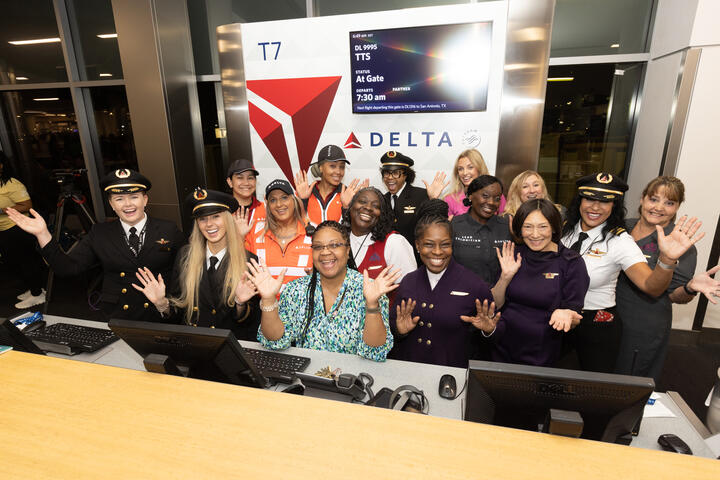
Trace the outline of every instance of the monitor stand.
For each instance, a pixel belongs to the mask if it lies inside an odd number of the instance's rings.
[[[159,373],[178,376],[187,377],[188,375],[189,369],[185,367],[179,367],[169,356],[160,354],[148,354],[143,361],[145,367],[148,372]]]

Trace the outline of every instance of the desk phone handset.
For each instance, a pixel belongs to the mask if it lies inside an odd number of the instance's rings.
[[[354,375],[350,374],[341,374],[335,378],[329,378],[297,372],[294,375],[307,387],[320,389],[332,392],[337,392],[351,396],[356,400],[362,400],[366,393],[365,385],[361,379]]]

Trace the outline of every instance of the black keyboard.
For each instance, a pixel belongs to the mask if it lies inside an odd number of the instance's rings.
[[[266,378],[284,383],[291,383],[294,374],[305,370],[310,362],[310,358],[281,353],[262,350],[243,348],[255,365]]]
[[[64,323],[55,323],[46,327],[26,333],[26,336],[32,340],[39,348],[47,352],[54,352],[69,355],[73,355],[83,352],[93,352],[120,339],[110,330],[96,328]]]

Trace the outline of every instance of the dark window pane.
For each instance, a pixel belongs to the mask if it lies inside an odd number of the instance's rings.
[[[223,159],[221,141],[223,134],[219,128],[218,115],[218,107],[216,101],[216,82],[200,82],[198,85],[198,95],[201,117],[201,121],[205,159],[205,169],[208,188],[224,191],[228,189],[225,180],[225,171],[223,167]]]
[[[98,168],[100,178],[104,173],[121,168],[129,168],[137,170],[138,168],[128,103],[124,86],[110,86],[106,87],[94,87],[89,89],[92,101],[96,126],[102,158],[102,168]]]
[[[59,191],[57,170],[79,170],[85,168],[73,105],[69,89],[43,89],[2,92],[2,108],[5,124],[8,128],[11,141],[10,149],[6,152],[20,180],[27,186],[36,209],[46,214],[55,212]],[[71,177],[75,185],[87,198],[89,211],[93,211],[89,192],[87,175],[83,172],[76,177]]]
[[[260,1],[233,0],[220,2],[205,0],[187,0],[196,75],[220,74],[217,49],[216,28],[221,25],[236,23],[245,23],[306,17],[306,0]]]
[[[82,80],[112,79],[123,78],[111,0],[67,0],[68,16],[73,37],[80,76]]]
[[[551,44],[551,57],[558,57],[636,53],[647,52],[653,0],[557,0],[554,16]]]
[[[627,157],[634,118],[638,104],[638,94],[644,64],[600,64],[550,67],[548,77],[560,81],[549,81],[547,87],[538,170],[546,181],[549,193],[555,201],[567,205],[575,193],[575,181],[582,176],[599,171],[606,171],[626,177]]]
[[[2,15],[0,15],[0,84],[53,82],[68,81],[52,0],[24,0],[22,1],[2,2]],[[24,43],[29,41],[42,42],[40,43]]]

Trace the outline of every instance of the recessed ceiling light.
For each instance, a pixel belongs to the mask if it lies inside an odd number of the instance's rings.
[[[613,44],[609,47],[614,48],[619,48],[620,46],[620,44],[616,43],[614,44]]]
[[[29,40],[25,40],[9,41],[8,43],[15,45],[28,45],[35,44],[54,43],[62,41],[59,37],[54,37],[52,38],[37,39]]]
[[[48,97],[46,98],[35,98],[32,100],[37,101],[58,101],[59,99],[59,97]]]
[[[574,79],[574,77],[550,77],[546,79],[549,82],[556,82],[569,81],[573,81]]]
[[[110,73],[101,73],[100,72],[99,77],[111,77],[114,75]]]
[[[27,80],[30,78],[22,76],[18,76],[14,78],[17,80]]]
[[[97,37],[99,38],[106,39],[113,38],[117,38],[117,33],[111,33],[107,34],[98,34]]]

